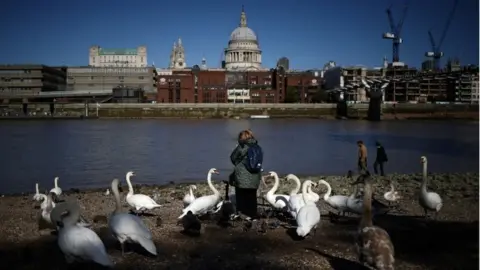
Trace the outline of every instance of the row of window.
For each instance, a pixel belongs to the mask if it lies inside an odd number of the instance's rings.
[[[138,78],[139,80],[143,80],[146,78],[143,76],[139,76]],[[126,78],[123,76],[119,76],[118,79],[123,80]],[[68,80],[75,80],[75,78],[70,76],[69,78],[68,76]],[[94,80],[95,78],[94,76],[90,76],[89,78],[90,80]],[[98,79],[105,79],[105,77],[101,76],[101,77],[96,78]],[[112,79],[112,77],[107,77],[108,79]],[[127,77],[130,78],[132,77]]]

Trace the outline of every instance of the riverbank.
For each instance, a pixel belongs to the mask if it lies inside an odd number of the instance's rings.
[[[198,237],[190,237],[180,233],[181,229],[176,223],[182,208],[181,200],[189,185],[136,186],[136,192],[157,197],[163,207],[151,212],[154,216],[141,217],[152,232],[159,254],[157,258],[148,258],[136,253],[126,254],[124,258],[106,228],[105,218],[114,208],[114,196],[103,194],[109,185],[108,180],[103,189],[91,190],[65,190],[65,200],[79,200],[84,217],[94,221],[93,228],[101,237],[118,269],[357,269],[356,256],[352,238],[359,222],[355,216],[337,219],[329,217],[329,207],[321,200],[318,204],[322,213],[322,221],[316,235],[300,241],[290,235],[292,231],[283,227],[270,228],[265,232],[258,232],[254,229],[244,231],[242,222],[237,222],[233,228],[222,228],[212,220],[202,221],[202,234]],[[375,197],[382,202],[384,192],[390,189],[385,179],[392,179],[403,197],[397,207],[393,207],[389,214],[376,218],[375,223],[389,232],[396,249],[397,269],[475,269],[478,265],[478,173],[430,174],[429,189],[441,194],[444,205],[436,221],[419,218],[423,213],[417,201],[421,175],[390,175],[385,178],[375,178]],[[12,269],[29,269],[47,267],[54,269],[66,269],[64,259],[56,244],[56,238],[47,230],[39,230],[37,220],[39,212],[38,203],[33,201],[32,193],[23,195],[1,196],[0,201],[0,260]],[[351,191],[349,180],[342,176],[317,176],[306,178],[317,181],[321,178],[327,180],[336,194],[348,195]],[[288,192],[294,185],[282,179],[278,194]],[[197,184],[197,196],[211,193],[204,182]],[[224,186],[217,180],[215,185],[223,194]],[[322,195],[326,191],[323,186],[314,190]],[[123,188],[122,199],[126,194],[126,185],[122,182]],[[262,187],[260,194],[267,190]],[[276,219],[268,219],[269,224]]]
[[[231,104],[227,103],[217,104],[192,104],[182,103],[168,104],[164,103],[160,104],[134,103],[130,104],[105,103],[100,105],[90,104],[85,108],[85,104],[55,104],[55,113],[59,115],[80,116],[80,115],[97,116],[101,118],[134,118],[138,119],[163,118],[224,118],[245,119],[254,116],[262,116],[272,118],[303,118],[336,119],[336,104]],[[478,105],[468,104],[413,104],[401,103],[394,106],[390,104],[383,104],[383,119],[394,119],[398,120],[419,119],[472,120],[478,120]],[[348,117],[352,119],[367,119],[368,104],[349,104],[348,109]],[[50,104],[28,104],[28,111],[42,112],[50,110]],[[18,113],[23,109],[20,105],[10,104],[7,110],[14,110]]]

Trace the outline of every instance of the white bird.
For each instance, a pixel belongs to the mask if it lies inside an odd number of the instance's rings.
[[[390,204],[391,202],[395,202],[402,198],[401,197],[397,190],[396,192],[394,185],[391,181],[390,184],[390,190],[384,193],[384,199]]]
[[[135,176],[135,173],[133,171],[129,171],[126,175],[126,180],[129,190],[128,194],[126,196],[126,201],[128,205],[135,209],[138,212],[139,211],[143,212],[147,210],[151,210],[158,207],[162,206],[158,204],[152,198],[146,195],[142,194],[134,194],[133,188],[130,180],[131,176]]]
[[[59,177],[55,177],[54,180],[54,189],[53,187],[50,191],[51,194],[53,192],[54,193],[58,196],[60,196],[62,194],[62,190],[58,185],[58,183]]]
[[[200,197],[197,198],[190,204],[182,210],[182,214],[177,218],[179,219],[183,218],[190,210],[194,215],[203,215],[210,211],[212,211],[219,202],[221,198],[220,197],[220,192],[213,186],[212,181],[212,174],[219,174],[216,168],[212,168],[208,171],[207,180],[208,186],[212,190],[213,194]]]
[[[188,206],[189,204],[195,200],[195,197],[193,191],[197,189],[196,185],[190,185],[189,188],[189,193],[185,194],[184,198],[183,199],[184,207]]]
[[[327,188],[327,192],[324,196],[323,198],[326,203],[339,212],[343,214],[347,209],[347,203],[349,196],[339,195],[330,196],[332,191],[330,184],[326,181],[322,179],[320,181],[319,179],[319,184],[324,184]]]
[[[282,194],[275,194],[278,188],[279,184],[279,178],[277,173],[273,171],[269,171],[269,175],[274,178],[275,182],[273,187],[266,193],[264,197],[265,199],[273,208],[278,209],[285,209],[287,206],[290,196]]]
[[[137,243],[150,253],[154,255],[157,255],[156,247],[152,239],[151,233],[140,218],[137,216],[121,212],[121,206],[118,188],[119,180],[117,179],[113,179],[111,188],[115,198],[116,207],[109,220],[109,228],[116,239],[120,242],[122,250],[122,255],[124,255],[125,249],[125,243]]]
[[[51,215],[52,210],[54,209],[56,205],[55,204],[50,193],[49,195],[39,194],[39,196],[43,198],[43,200],[40,207],[41,207],[41,217],[46,223],[51,225],[52,224]]]
[[[421,160],[423,164],[423,178],[420,190],[419,203],[424,209],[425,218],[427,218],[427,211],[434,211],[435,213],[434,219],[436,219],[438,213],[441,209],[443,205],[442,199],[438,193],[432,192],[427,191],[427,167],[428,161],[426,157],[422,155]]]
[[[40,195],[44,195],[45,196],[44,194],[40,194],[39,189],[39,184],[37,183],[35,183],[35,188],[36,192],[33,197],[33,200],[38,201],[44,200],[42,199],[44,198]]]
[[[296,175],[292,174],[288,174],[286,177],[287,180],[292,180],[294,181],[296,185],[294,189],[290,192],[290,195],[288,203],[288,209],[290,213],[293,218],[296,218],[298,212],[304,205],[302,194],[297,194],[301,187],[301,183],[300,180]]]
[[[320,212],[318,208],[315,203],[309,200],[307,196],[307,190],[308,186],[317,185],[310,180],[305,180],[302,187],[302,192],[304,203],[305,204],[298,212],[297,217],[296,215],[297,227],[296,232],[299,237],[304,237],[310,233],[312,229],[315,231],[321,218]]]
[[[110,195],[110,191],[111,190],[107,189],[106,190],[104,193],[105,196],[109,196]]]
[[[74,202],[66,202],[56,206],[57,210],[51,214],[56,216],[51,219],[61,220],[61,227],[58,234],[58,244],[65,257],[67,263],[72,263],[75,261],[91,261],[106,267],[114,267],[113,263],[107,254],[104,244],[96,233],[91,229],[76,225],[77,221],[80,217],[79,208],[78,204]],[[61,215],[66,211],[68,215]]]
[[[312,202],[316,203],[320,200],[320,196],[317,193],[313,192],[311,187],[310,185],[307,189],[307,192],[309,200],[314,201]]]
[[[202,215],[214,209],[221,199],[219,191],[213,186],[212,181],[212,174],[220,174],[215,167],[209,170],[207,177],[207,182],[209,186],[213,193],[212,195],[208,195],[197,198],[190,204],[182,210],[182,215],[179,216],[178,219],[182,219],[190,210],[194,215]]]

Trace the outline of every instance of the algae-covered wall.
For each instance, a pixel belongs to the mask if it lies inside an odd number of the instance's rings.
[[[89,115],[107,118],[238,118],[244,118],[254,115],[268,115],[273,118],[331,118],[336,116],[336,104],[190,104],[186,103],[172,104],[145,104],[88,104],[88,111]],[[452,117],[461,118],[467,114],[469,119],[474,116],[478,117],[478,105],[462,104],[398,104],[394,105],[388,104],[383,104],[383,113],[384,117],[395,117],[400,118],[404,116],[441,117]],[[55,109],[57,113],[72,115],[76,115],[85,114],[85,104],[56,104]],[[348,106],[348,112],[350,117],[359,118],[363,118],[367,116],[368,104],[353,104]],[[49,104],[29,104],[29,110],[49,110]],[[17,105],[10,105],[11,109]]]

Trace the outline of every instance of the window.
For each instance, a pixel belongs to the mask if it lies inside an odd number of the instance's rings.
[[[122,80],[125,78],[123,76],[119,76],[119,79]]]
[[[143,76],[139,76],[139,79],[142,80],[145,78]]]
[[[141,62],[143,63],[144,62],[144,58],[142,56],[141,58]]]
[[[93,80],[95,78],[92,76],[91,75],[90,80]]]

